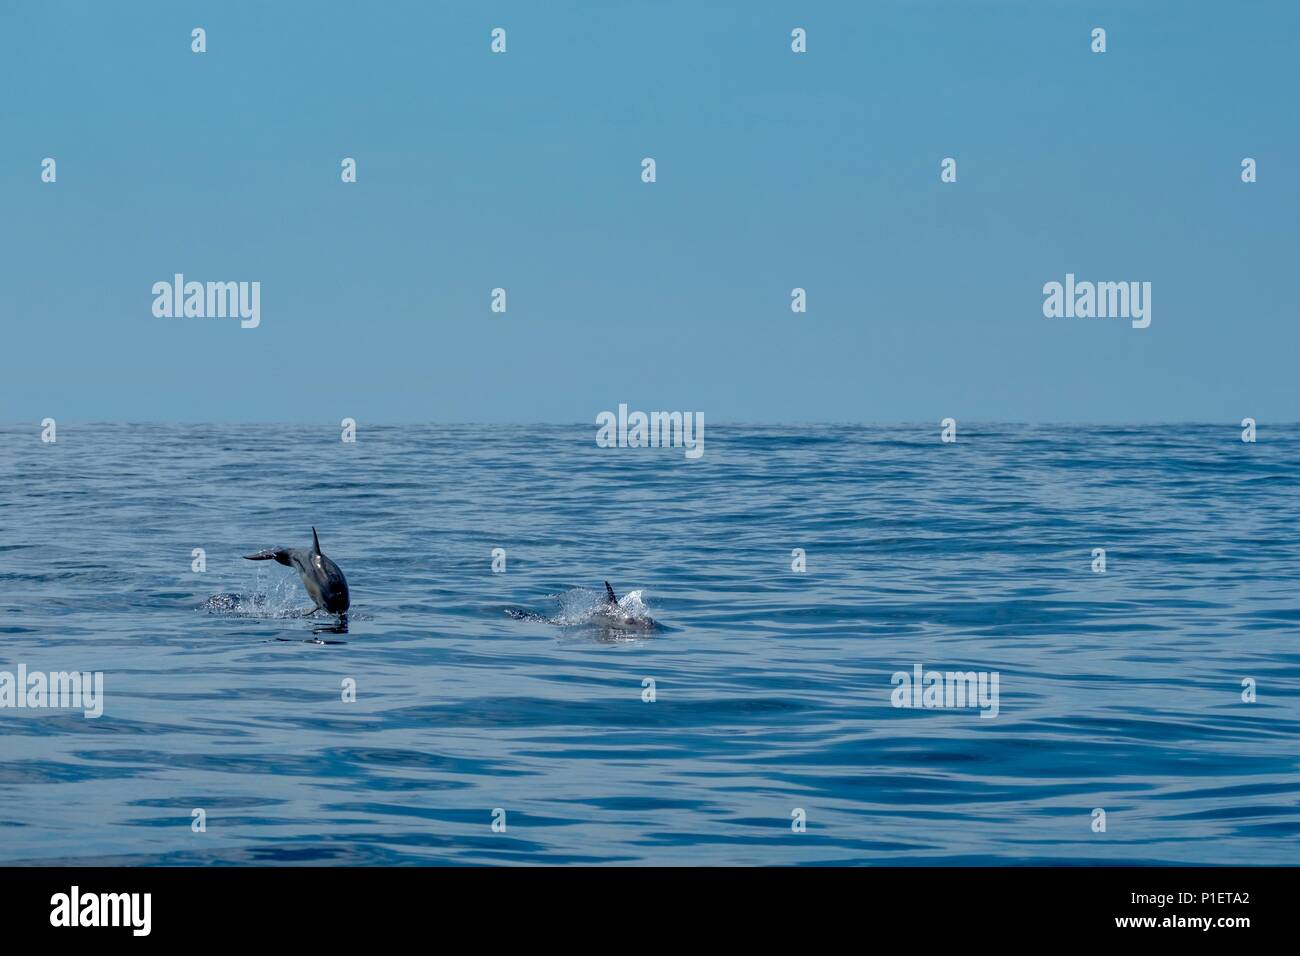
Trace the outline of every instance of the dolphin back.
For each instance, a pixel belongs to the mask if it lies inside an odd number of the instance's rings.
[[[331,613],[341,614],[347,611],[350,605],[350,592],[345,578],[339,566],[325,555],[319,554],[321,575],[324,579],[325,610]]]

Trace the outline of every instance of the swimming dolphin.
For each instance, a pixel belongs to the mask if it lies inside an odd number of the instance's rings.
[[[280,548],[263,550],[255,554],[243,556],[249,560],[274,560],[278,563],[296,569],[308,594],[318,609],[337,615],[345,621],[350,602],[349,590],[343,574],[335,562],[321,552],[316,530],[313,526],[313,545],[309,548]]]
[[[566,610],[558,616],[548,616],[522,608],[504,608],[506,615],[516,620],[534,623],[545,623],[565,627],[593,627],[604,633],[616,636],[628,630],[653,631],[662,629],[645,611],[639,600],[640,591],[630,592],[626,599],[630,598],[627,608],[621,604],[611,585],[606,580],[604,598],[592,604],[589,597],[590,591],[586,588],[575,589],[563,595],[553,595]],[[565,599],[579,595],[581,600],[571,604]]]
[[[622,609],[618,598],[609,582],[605,580],[606,596],[605,604],[599,609],[599,613],[605,617],[613,620],[619,626],[650,630],[656,627],[655,621],[648,615],[635,615]]]

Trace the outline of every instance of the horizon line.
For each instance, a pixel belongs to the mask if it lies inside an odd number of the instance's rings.
[[[1092,427],[1214,426],[1236,429],[1243,427],[1241,421],[1217,421],[1198,419],[1183,419],[1110,421],[1059,419],[1032,421],[956,418],[958,424],[990,426],[1047,427],[1055,426]],[[339,424],[319,421],[282,421],[116,420],[56,420],[59,426],[96,427],[295,427],[325,427],[336,429]],[[798,427],[802,426],[849,427],[942,426],[942,420],[827,420],[802,419],[781,421],[722,420],[711,423],[711,427]],[[598,428],[597,422],[554,421],[467,421],[414,420],[404,421],[356,420],[357,426],[392,428],[399,427],[543,427],[554,428],[569,427]],[[41,420],[0,422],[0,429],[41,427]],[[1300,425],[1300,419],[1266,422],[1273,426]]]

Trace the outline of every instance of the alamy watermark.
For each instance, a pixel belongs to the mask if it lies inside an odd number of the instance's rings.
[[[152,308],[154,317],[173,318],[241,318],[241,328],[257,328],[260,323],[260,281],[214,282],[185,281],[183,274],[177,273],[172,282],[162,281],[154,283],[151,291],[155,297]]]
[[[0,709],[82,709],[84,718],[93,719],[103,714],[103,672],[56,672],[28,671],[26,664],[19,663],[16,674],[6,670],[0,671]]]
[[[104,893],[82,892],[78,885],[73,885],[68,893],[56,893],[51,898],[50,925],[54,927],[130,927],[135,937],[149,936],[151,930],[151,893]]]
[[[619,404],[617,415],[610,411],[602,411],[596,417],[597,432],[596,443],[600,448],[681,447],[685,449],[685,457],[693,461],[704,455],[704,424],[702,412],[628,412],[627,404]]]
[[[1043,286],[1044,301],[1042,314],[1049,318],[1113,318],[1130,319],[1133,328],[1144,329],[1151,324],[1151,282],[1095,282],[1088,281],[1076,282],[1074,273],[1066,273],[1064,284],[1051,280]]]
[[[891,694],[891,703],[896,708],[937,709],[979,707],[981,718],[995,718],[999,712],[999,672],[972,671],[960,672],[925,671],[923,665],[915,664],[911,673],[899,670],[892,675],[891,683],[896,685]]]

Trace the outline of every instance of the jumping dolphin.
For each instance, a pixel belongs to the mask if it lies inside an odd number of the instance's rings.
[[[274,560],[278,563],[296,569],[308,594],[318,609],[337,615],[345,622],[350,603],[349,590],[343,574],[336,563],[322,553],[316,531],[313,526],[313,545],[309,548],[284,548],[268,549],[244,557],[249,560]]]

